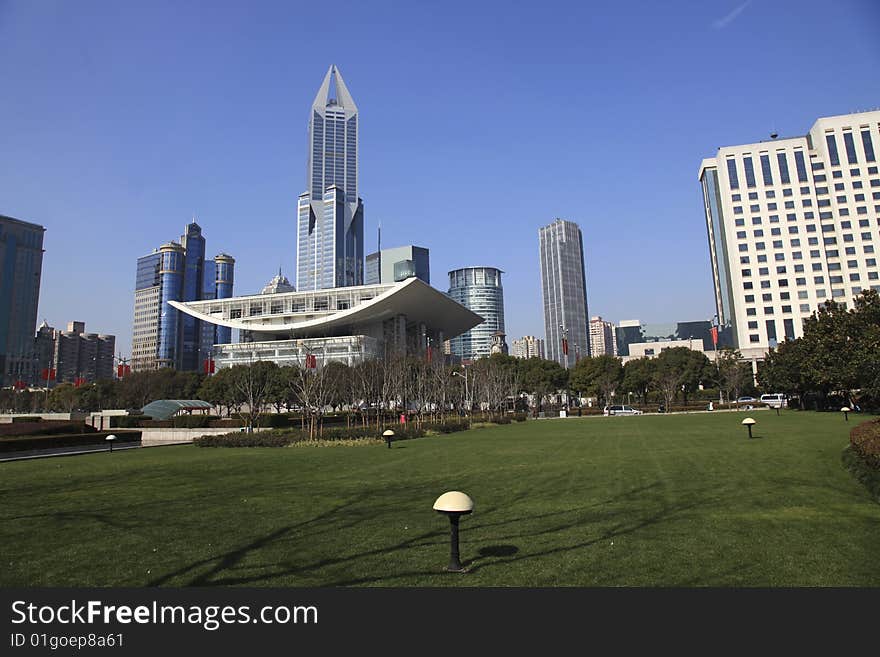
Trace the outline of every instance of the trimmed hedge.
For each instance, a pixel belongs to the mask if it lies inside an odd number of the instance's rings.
[[[13,416],[12,419],[12,423],[33,423],[42,421],[42,416]]]
[[[173,428],[204,428],[208,427],[211,420],[216,418],[216,416],[197,414],[199,415],[182,415],[171,417],[171,423]]]
[[[436,424],[432,428],[443,434],[447,434],[466,430],[470,429],[470,420],[460,420],[456,421],[448,421]]]
[[[284,447],[292,443],[298,437],[294,434],[269,432],[260,432],[248,433],[239,431],[226,434],[202,436],[194,439],[193,444],[199,447]]]
[[[865,462],[869,466],[880,471],[880,418],[869,421],[864,422],[854,427],[850,432],[850,443],[853,449]]]
[[[30,422],[26,423],[22,422],[0,425],[0,437],[7,436],[20,436],[18,437],[68,434],[93,433],[98,430],[83,422],[57,421],[43,421],[41,422]]]
[[[139,443],[141,439],[141,431],[112,432],[100,432],[39,436],[28,436],[22,437],[0,438],[0,452],[9,452],[92,445],[105,444],[105,438],[112,433],[116,436],[115,444]]]
[[[864,486],[875,501],[880,502],[880,469],[873,468],[855,450],[851,444],[844,449],[841,458],[843,466],[847,470]]]
[[[512,420],[509,416],[501,415],[493,416],[490,420],[491,423],[500,425],[511,424]]]
[[[141,426],[141,422],[150,418],[144,415],[129,415],[127,416],[109,416],[109,426],[112,428],[138,428]]]

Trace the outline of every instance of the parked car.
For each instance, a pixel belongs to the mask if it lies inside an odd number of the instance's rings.
[[[737,405],[745,405],[746,409],[750,410],[754,408],[754,404],[758,401],[754,397],[748,396],[744,396],[737,399]]]
[[[779,393],[775,393],[771,394],[763,394],[760,399],[761,403],[765,404],[771,408],[785,408],[787,405],[786,395]]]
[[[616,415],[639,415],[643,413],[641,410],[635,409],[630,406],[624,405],[613,405],[609,406],[605,406],[603,410],[603,415],[607,416]]]

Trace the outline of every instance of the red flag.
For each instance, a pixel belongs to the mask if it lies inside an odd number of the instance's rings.
[[[215,371],[215,361],[209,358],[204,361],[204,373],[209,374],[213,374]]]
[[[317,365],[316,360],[316,356],[312,354],[307,354],[305,361],[306,367],[309,369],[316,369]]]
[[[17,389],[25,389],[27,386],[26,382],[22,380],[19,380],[15,381],[14,386]]]
[[[562,338],[562,347],[563,353],[566,357],[568,354],[568,342],[566,338]]]
[[[713,326],[712,328],[711,326],[711,334],[713,345],[717,347],[718,339],[718,328],[717,326]]]
[[[56,370],[53,368],[42,368],[42,379],[48,381],[56,379]]]
[[[426,356],[426,361],[429,363],[433,362],[432,361],[432,349],[429,345],[429,347],[427,347]]]

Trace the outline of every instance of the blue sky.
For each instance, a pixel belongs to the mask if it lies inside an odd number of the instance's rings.
[[[193,215],[202,226],[210,255],[224,250],[237,258],[236,293],[256,293],[280,265],[292,278],[295,267],[295,203],[305,186],[306,130],[310,104],[330,63],[337,63],[361,112],[360,167],[368,252],[374,250],[380,220],[386,247],[411,243],[430,247],[433,285],[445,290],[447,270],[477,264],[503,268],[508,340],[527,334],[544,335],[536,231],[558,216],[578,222],[585,236],[589,314],[656,323],[711,318],[714,308],[700,190],[696,177],[701,159],[728,145],[806,133],[816,118],[880,106],[880,4],[871,0],[771,0],[682,2],[308,2],[53,2],[46,0],[0,0],[0,213],[47,226],[39,318],[59,327],[74,319],[86,322],[88,329],[117,335],[118,350],[129,355],[135,259],[180,234]]]

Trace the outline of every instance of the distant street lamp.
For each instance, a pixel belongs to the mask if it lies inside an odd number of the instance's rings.
[[[469,402],[468,379],[467,370],[465,369],[463,374],[456,371],[452,371],[452,375],[464,378],[465,390],[465,400],[466,414],[470,410],[469,406]]]
[[[388,449],[390,449],[392,441],[395,435],[392,430],[388,429],[382,434],[387,444]]]
[[[845,406],[840,409],[844,414],[845,416],[845,421],[848,421],[848,412],[851,412],[851,408]]]
[[[113,448],[113,442],[115,441],[116,437],[115,435],[111,434],[111,435],[106,436],[105,441],[107,441],[109,445],[109,450],[112,454]]]
[[[740,424],[747,426],[748,430],[749,438],[752,439],[752,426],[757,423],[753,418],[747,417]]]
[[[450,491],[438,497],[433,506],[434,511],[448,515],[450,522],[450,561],[446,571],[451,572],[464,572],[459,555],[459,521],[460,517],[471,513],[474,506],[473,500],[466,494],[458,491]]]

